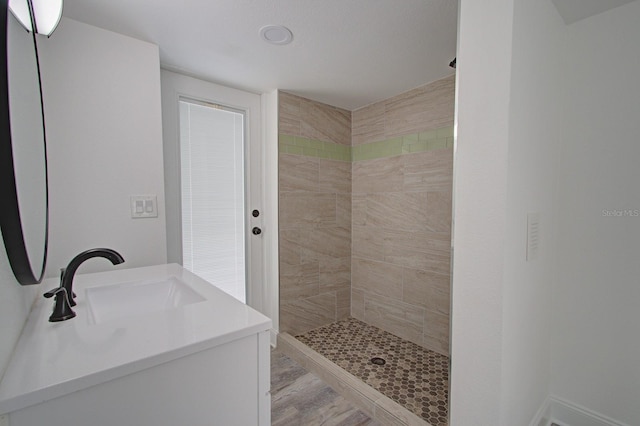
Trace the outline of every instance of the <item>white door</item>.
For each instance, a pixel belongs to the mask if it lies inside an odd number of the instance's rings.
[[[262,153],[260,135],[260,96],[177,75],[168,82],[163,73],[163,95],[172,99],[163,99],[164,111],[163,116],[164,126],[176,125],[175,132],[165,132],[165,180],[167,207],[168,262],[176,262],[240,300],[259,310],[263,307],[262,259],[263,241],[261,231],[263,219],[261,181]]]

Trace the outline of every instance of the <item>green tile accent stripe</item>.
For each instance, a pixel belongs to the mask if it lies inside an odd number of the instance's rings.
[[[344,145],[312,139],[281,134],[279,136],[279,152],[284,153],[301,155],[320,158],[351,162],[351,147]]]
[[[361,161],[440,149],[453,148],[453,126],[403,136],[351,147],[334,143],[283,134],[279,134],[279,152],[321,158],[345,161]]]
[[[376,142],[354,146],[352,148],[352,161],[359,161],[427,151],[438,149],[453,148],[453,125],[448,127],[412,134]]]

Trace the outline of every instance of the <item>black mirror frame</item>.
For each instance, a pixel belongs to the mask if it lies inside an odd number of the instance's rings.
[[[49,211],[48,192],[48,177],[46,147],[46,135],[43,128],[43,140],[45,176],[45,201],[46,215],[44,249],[41,271],[33,271],[25,243],[18,201],[12,145],[9,98],[7,29],[9,15],[8,0],[0,0],[0,199],[2,203],[0,210],[0,226],[7,254],[13,273],[20,284],[25,285],[39,284],[43,279],[46,265],[48,246]],[[41,105],[42,123],[44,128],[44,111],[38,54],[35,33],[31,32],[33,38],[34,52],[36,56],[36,62]]]

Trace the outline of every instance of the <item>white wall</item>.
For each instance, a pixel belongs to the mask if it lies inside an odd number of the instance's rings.
[[[571,410],[581,406],[595,418],[618,424],[640,424],[640,339],[640,263],[637,258],[640,251],[640,146],[637,142],[640,131],[640,57],[637,53],[640,40],[640,0],[566,27],[549,1],[529,0],[498,0],[480,5],[471,0],[460,0],[457,127],[455,184],[452,340],[451,419],[452,425],[481,424],[524,425],[532,421],[548,396]],[[541,220],[539,259],[526,263],[526,213],[539,212]],[[603,210],[631,210],[632,217],[603,217]]]
[[[127,261],[121,267],[128,267],[164,263],[166,259],[160,99],[159,59],[156,46],[64,18],[51,39],[39,38],[40,55],[46,110],[50,188],[50,228],[48,273],[56,275],[59,267],[65,266],[74,255],[85,249],[98,246],[111,247],[121,252]],[[0,376],[4,371],[30,310],[33,300],[46,290],[40,286],[21,287],[13,275],[3,247],[0,251],[0,367]],[[129,214],[129,194],[157,194],[160,210],[158,219],[132,220]],[[83,272],[113,268],[108,261],[87,262]]]
[[[509,116],[509,130],[504,265],[502,301],[503,331],[502,348],[502,390],[500,425],[526,425],[531,421],[549,393],[552,314],[551,297],[553,285],[555,258],[556,187],[558,164],[558,149],[562,144],[562,98],[564,73],[562,71],[565,24],[550,1],[514,0],[514,7]],[[536,260],[526,261],[527,233],[527,213],[539,213],[540,228],[538,256]]]
[[[263,153],[264,157],[264,178],[262,183],[264,200],[265,218],[263,224],[263,229],[268,237],[265,242],[264,257],[264,277],[266,285],[264,287],[264,313],[272,320],[271,345],[276,346],[277,335],[279,331],[279,242],[277,237],[279,233],[278,212],[278,118],[279,95],[277,90],[261,94],[262,110],[262,121],[263,133],[262,138],[264,145]]]
[[[38,286],[21,286],[13,275],[3,243],[0,242],[0,379],[1,379],[14,347],[22,329],[37,291]],[[35,63],[31,46],[17,43],[20,49],[11,50],[11,65],[18,67]],[[23,116],[15,115],[16,110],[11,112],[14,120],[24,118],[22,125],[18,126],[20,130],[27,133],[24,137],[37,136],[42,140],[42,133],[30,120],[28,115]],[[27,42],[31,38],[14,19],[8,19],[9,29],[20,33],[20,37],[11,37],[13,41]],[[23,83],[32,84],[34,80],[34,72],[13,72],[9,76],[11,82],[17,80],[19,85]],[[26,97],[39,103],[37,86],[33,84],[33,90],[13,91],[9,94],[16,98]],[[30,144],[24,144],[28,149],[22,153],[29,156]],[[3,199],[0,204],[0,208],[4,209],[7,201]],[[21,106],[33,106],[27,102],[23,102]],[[16,151],[15,144],[13,148],[15,159]],[[40,273],[39,266],[35,273]],[[36,198],[41,201],[44,197]],[[31,111],[27,107],[25,111]],[[34,188],[22,188],[27,190]]]
[[[4,246],[0,250],[0,368],[0,380],[3,375],[11,356],[14,347],[19,337],[28,315],[33,301],[41,289],[39,286],[21,286],[15,278],[11,269]]]
[[[159,56],[157,46],[64,18],[50,39],[39,38],[48,142],[50,198],[50,237],[48,275],[54,275],[79,252],[94,247],[108,247],[119,251],[126,260],[122,268],[166,263],[166,254]],[[159,217],[152,219],[132,219],[130,215],[130,195],[157,195]],[[114,268],[107,260],[87,261],[80,271],[88,272]]]
[[[558,211],[559,229],[559,263],[553,303],[552,393],[562,398],[623,422],[635,425],[640,424],[640,259],[640,217],[603,217],[603,210],[640,209],[640,24],[640,1],[631,3],[569,26],[566,50],[565,75],[566,94],[565,115],[565,137],[561,146],[562,166]]]
[[[459,5],[459,22],[456,93],[456,139],[454,151],[454,182],[453,241],[455,249],[452,265],[451,365],[450,425],[493,425],[500,416],[501,389],[503,280],[507,187],[506,183],[507,169],[508,128],[513,8],[512,0],[498,0],[490,2],[479,2],[475,0],[460,0]]]

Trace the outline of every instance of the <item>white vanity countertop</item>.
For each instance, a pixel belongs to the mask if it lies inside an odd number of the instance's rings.
[[[176,264],[170,264],[140,268],[115,270],[101,273],[77,275],[74,280],[77,305],[73,308],[77,316],[70,320],[54,323],[48,321],[54,305],[53,299],[38,298],[31,312],[0,386],[0,415],[14,411],[148,368],[272,328],[270,319]],[[96,325],[86,303],[86,288],[139,281],[162,280],[173,276],[188,285],[206,300],[169,310],[113,319]],[[40,286],[42,293],[59,285],[59,279],[48,279]]]

